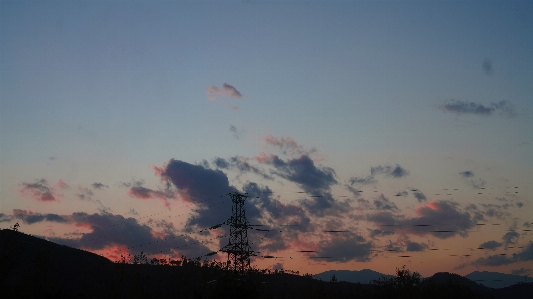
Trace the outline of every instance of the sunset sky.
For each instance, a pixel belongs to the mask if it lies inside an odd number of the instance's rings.
[[[92,251],[114,260],[122,254],[148,253],[150,257],[196,257],[217,251],[228,243],[228,225],[208,230],[232,216],[229,192],[247,192],[246,212],[249,222],[269,231],[249,230],[249,240],[257,255],[251,263],[261,268],[274,267],[315,274],[330,269],[360,270],[371,269],[389,274],[403,265],[426,276],[445,271],[464,275],[476,270],[530,275],[533,266],[533,1],[8,1],[0,0],[0,229],[19,223],[21,231],[63,244]],[[207,258],[227,259],[223,252]]]

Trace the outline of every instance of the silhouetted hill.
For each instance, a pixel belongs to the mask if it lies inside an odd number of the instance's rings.
[[[502,288],[511,286],[520,283],[529,282],[533,281],[531,277],[526,277],[518,275],[506,274],[497,272],[479,271],[475,271],[471,273],[464,276],[469,279],[477,282],[488,287],[495,288]]]
[[[369,284],[376,280],[380,279],[382,277],[390,278],[394,276],[390,275],[387,275],[368,269],[364,269],[359,271],[343,270],[330,270],[314,275],[313,274],[313,278],[322,280],[323,281],[329,281],[334,274],[338,281],[342,281],[354,283]]]
[[[339,298],[391,298],[390,293],[395,298],[452,298],[456,299],[469,298],[521,299],[530,298],[533,293],[533,284],[524,284],[496,290],[479,285],[459,275],[447,273],[438,273],[422,282],[419,286],[405,288],[402,284],[383,285],[342,282],[344,273],[357,272],[363,276],[365,281],[376,280],[371,275],[382,275],[372,270],[334,272],[339,282],[328,282],[333,274],[326,272],[322,273],[328,278],[321,282],[308,276],[300,276],[279,272],[267,274],[260,271],[253,271],[244,277],[240,277],[213,264],[184,260],[181,266],[164,266],[158,265],[113,263],[102,257],[92,253],[68,247],[10,230],[0,230],[0,298],[41,298],[45,297],[62,298],[254,298],[262,299],[279,298],[318,298],[316,299]]]

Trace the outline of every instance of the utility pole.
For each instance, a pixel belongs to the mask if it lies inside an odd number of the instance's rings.
[[[226,223],[230,226],[230,232],[229,243],[220,250],[228,253],[228,267],[236,273],[244,274],[250,267],[250,257],[255,255],[248,242],[247,231],[250,226],[246,218],[244,204],[245,200],[249,197],[245,194],[241,194],[236,192],[237,193],[229,193],[232,200],[232,215]]]

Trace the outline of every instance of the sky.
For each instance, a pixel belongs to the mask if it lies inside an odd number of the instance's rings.
[[[248,231],[249,244],[257,254],[251,264],[260,268],[280,268],[314,274],[333,269],[352,270],[370,269],[389,274],[402,265],[427,277],[439,271],[465,275],[473,271],[492,271],[530,276],[533,265],[533,35],[533,3],[529,1],[25,1],[0,1],[0,229],[19,223],[21,231],[118,260],[121,255],[147,253],[149,257],[227,259],[219,250],[228,244],[229,227],[223,223],[231,217],[231,192],[247,192],[246,215],[250,224],[259,225]]]

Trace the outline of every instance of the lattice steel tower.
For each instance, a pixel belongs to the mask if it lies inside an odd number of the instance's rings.
[[[250,226],[245,214],[244,202],[249,196],[238,193],[229,193],[232,200],[232,217],[225,223],[230,226],[230,231],[229,244],[220,250],[228,253],[228,262],[229,268],[235,272],[244,273],[250,266],[250,256],[256,255],[249,245],[247,235],[247,231]]]

